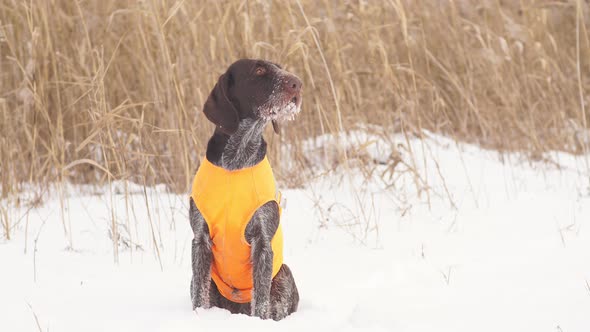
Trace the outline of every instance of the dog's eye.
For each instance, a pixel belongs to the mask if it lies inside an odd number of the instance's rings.
[[[266,74],[267,71],[266,68],[262,67],[257,67],[255,71],[255,73],[257,76],[261,76],[265,74]]]

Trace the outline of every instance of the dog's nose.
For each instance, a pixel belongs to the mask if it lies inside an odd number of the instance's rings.
[[[300,92],[302,85],[302,83],[298,77],[293,75],[289,75],[286,79],[284,85],[285,83],[285,89],[289,92],[295,94]]]

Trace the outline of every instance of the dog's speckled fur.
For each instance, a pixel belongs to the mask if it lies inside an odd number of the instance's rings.
[[[205,106],[205,112],[209,119],[218,126],[208,144],[207,159],[213,164],[228,170],[235,170],[253,166],[263,160],[266,154],[266,143],[262,135],[263,130],[269,121],[290,118],[293,112],[298,112],[301,102],[300,89],[302,84],[297,77],[286,72],[276,65],[266,61],[245,59],[234,63],[220,79]],[[291,271],[284,263],[276,276],[272,278],[273,253],[271,247],[271,241],[279,225],[279,212],[277,202],[268,202],[256,211],[246,227],[245,234],[246,239],[251,246],[251,260],[253,268],[253,286],[252,302],[242,304],[229,301],[220,294],[210,275],[212,259],[212,245],[207,224],[191,198],[190,202],[189,217],[194,236],[192,247],[192,264],[191,297],[194,308],[220,307],[235,313],[247,314],[265,319],[279,320],[296,311],[299,300],[297,288]],[[264,68],[264,75],[253,74],[260,67]],[[255,90],[248,92],[241,91],[250,88]],[[226,113],[236,112],[236,116]]]

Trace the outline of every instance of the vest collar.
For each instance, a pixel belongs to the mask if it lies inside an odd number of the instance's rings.
[[[208,160],[206,156],[204,157],[200,167],[208,170],[208,172],[216,173],[216,175],[220,175],[233,176],[266,168],[270,168],[270,164],[268,160],[266,154],[263,159],[258,163],[250,167],[243,168],[235,170],[227,170],[212,163]]]

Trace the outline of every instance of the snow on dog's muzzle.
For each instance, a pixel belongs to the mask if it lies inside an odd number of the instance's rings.
[[[258,110],[261,118],[272,121],[274,131],[278,134],[280,132],[279,123],[281,122],[294,120],[295,116],[300,112],[302,100],[301,93],[302,84],[298,77],[285,71],[282,71],[282,75],[278,76],[273,91],[274,93],[269,97],[268,101],[261,106]]]

